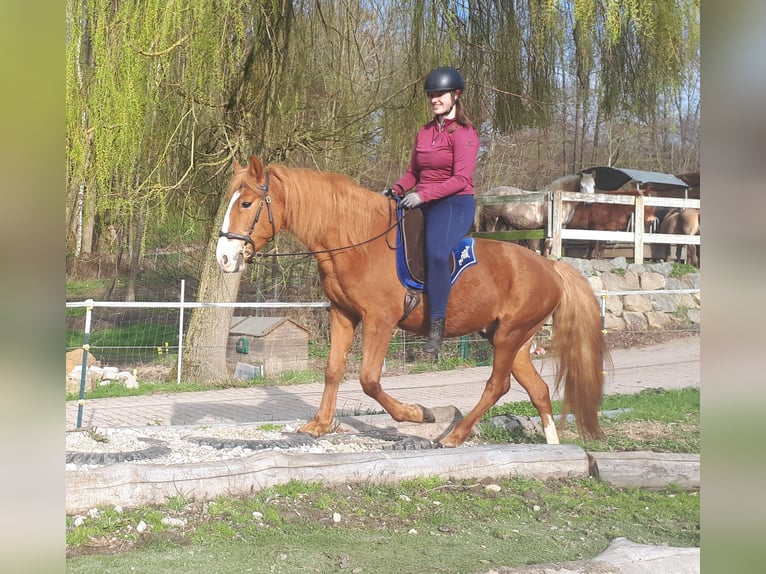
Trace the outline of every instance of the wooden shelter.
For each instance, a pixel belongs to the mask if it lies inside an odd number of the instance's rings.
[[[640,188],[648,190],[662,197],[672,197],[686,199],[699,199],[699,173],[684,174],[680,176],[650,171],[616,167],[596,167],[583,170],[585,172],[593,173],[595,178],[596,190],[615,191],[632,182]]]
[[[308,330],[291,319],[284,317],[264,317],[236,316],[232,319],[227,342],[226,360],[228,368],[234,373],[238,363],[254,366],[263,376],[274,376],[286,370],[304,370],[308,368]]]

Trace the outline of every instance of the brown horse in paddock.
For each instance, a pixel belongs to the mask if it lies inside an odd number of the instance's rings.
[[[611,231],[632,231],[635,212],[634,205],[598,203],[578,203],[570,220],[564,227],[572,229],[581,229]],[[645,231],[650,231],[657,228],[659,222],[653,206],[644,206],[644,223]],[[589,241],[587,259],[599,259],[603,251],[601,240]],[[638,195],[649,196],[651,191],[619,189],[615,191],[606,191],[596,190],[596,193],[637,196]]]
[[[691,235],[700,235],[700,210],[695,208],[674,208],[667,212],[660,225],[659,233],[664,234]],[[671,244],[653,244],[652,254],[654,258],[669,261],[671,249]],[[700,267],[700,260],[697,246],[693,244],[688,244],[686,252],[687,256],[687,263],[698,268]],[[682,245],[676,245],[676,261],[681,261]]]
[[[381,389],[381,370],[392,334],[397,327],[424,336],[428,333],[427,297],[404,319],[405,288],[397,277],[395,257],[396,223],[395,201],[359,186],[350,178],[339,174],[275,165],[264,167],[254,155],[246,168],[236,163],[227,198],[229,203],[220,233],[215,257],[223,272],[239,272],[279,230],[288,230],[316,256],[321,283],[330,302],[331,340],[322,399],[316,416],[298,430],[317,437],[333,430],[338,388],[343,378],[356,325],[363,324],[363,352],[359,380],[365,393],[376,400],[396,421],[433,422],[433,414],[426,406],[402,403]],[[515,244],[476,238],[474,250],[479,263],[466,269],[451,289],[445,333],[449,338],[479,332],[495,347],[491,374],[475,407],[438,442],[443,446],[460,446],[483,415],[509,390],[512,374],[523,387],[540,414],[547,443],[559,442],[553,418],[549,389],[530,359],[530,341],[552,314],[554,344],[558,350],[559,365],[555,388],[563,381],[564,412],[573,412],[582,437],[602,437],[598,414],[603,385],[603,361],[609,357],[601,329],[600,308],[588,282],[574,268],[562,262],[551,261]]]
[[[479,205],[476,210],[475,227],[477,231],[530,230],[542,229],[546,228],[548,221],[548,201],[538,200]],[[505,196],[512,195],[516,196],[560,190],[572,192],[593,193],[595,189],[595,179],[592,173],[573,174],[558,178],[537,192],[528,191],[510,186],[499,186],[488,191],[484,197]],[[563,202],[562,225],[568,223],[574,214],[577,204],[570,202]],[[530,247],[546,256],[550,251],[550,241],[545,241],[545,247],[541,249],[539,240],[530,240]]]

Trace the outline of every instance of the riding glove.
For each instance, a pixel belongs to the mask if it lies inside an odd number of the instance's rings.
[[[422,204],[424,200],[422,200],[417,192],[414,192],[409,194],[404,197],[401,202],[401,206],[406,207],[404,208],[410,209],[414,208]]]

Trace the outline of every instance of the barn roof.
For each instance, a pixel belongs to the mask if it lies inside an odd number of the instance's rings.
[[[284,323],[289,322],[307,332],[307,329],[287,317],[264,317],[242,316],[235,316],[231,318],[230,329],[230,334],[238,335],[257,336],[264,336],[275,330]]]
[[[682,190],[690,187],[687,183],[673,175],[657,172],[614,167],[594,167],[582,171],[587,172],[594,173],[595,177],[596,188],[603,190],[610,191],[618,189],[628,182],[632,180],[636,181],[642,184],[654,184]]]

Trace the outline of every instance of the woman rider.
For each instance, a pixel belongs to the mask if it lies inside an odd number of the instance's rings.
[[[449,263],[452,251],[468,232],[473,221],[475,209],[473,183],[473,174],[478,154],[479,138],[462,105],[461,98],[465,86],[463,77],[455,68],[440,67],[431,71],[426,78],[424,88],[434,114],[433,119],[419,129],[408,169],[392,187],[386,190],[386,194],[402,197],[401,205],[408,209],[418,208],[423,211],[425,232],[425,264],[426,268],[425,289],[429,304],[428,312],[430,321],[429,336],[423,351],[437,359],[441,348],[445,327],[446,311],[451,284]]]

